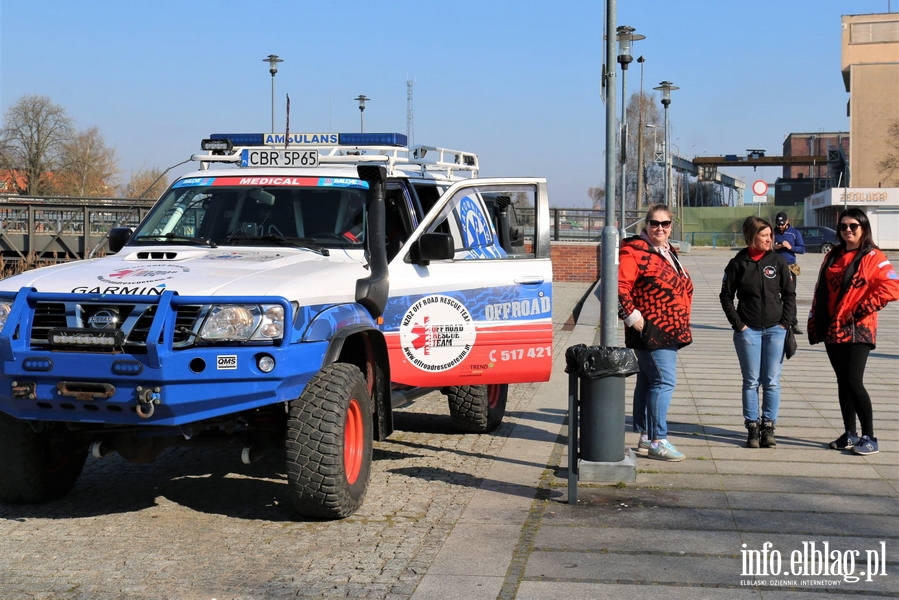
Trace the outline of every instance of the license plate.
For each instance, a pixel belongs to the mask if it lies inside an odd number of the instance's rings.
[[[315,150],[295,150],[289,149],[285,150],[263,149],[243,149],[241,156],[241,166],[246,167],[299,167],[304,168],[317,167],[319,163],[319,152]]]

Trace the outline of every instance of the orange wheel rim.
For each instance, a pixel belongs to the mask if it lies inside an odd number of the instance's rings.
[[[350,484],[355,483],[361,471],[364,442],[364,433],[363,420],[361,408],[357,400],[351,399],[346,416],[344,446],[344,461],[347,480]]]
[[[488,385],[487,387],[488,403],[489,407],[494,409],[497,407],[501,393],[500,392],[500,385]]]

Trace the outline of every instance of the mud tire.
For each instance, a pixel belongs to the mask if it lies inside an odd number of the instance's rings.
[[[451,419],[456,427],[461,431],[471,433],[484,433],[491,432],[499,427],[504,416],[508,392],[508,384],[490,384],[492,385],[447,387],[444,392],[447,397]]]
[[[56,428],[35,432],[27,422],[17,419],[0,412],[0,502],[14,504],[40,504],[61,498],[71,491],[80,476],[86,461],[88,451],[87,447],[78,448],[72,444],[70,436],[64,431],[57,432]]]
[[[300,397],[289,403],[286,443],[286,463],[290,501],[294,509],[303,517],[334,520],[344,518],[354,513],[362,504],[368,487],[372,457],[373,435],[373,417],[372,402],[363,375],[356,366],[344,363],[335,363],[325,367],[310,380]]]

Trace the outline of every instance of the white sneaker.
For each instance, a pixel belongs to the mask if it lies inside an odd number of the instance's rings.
[[[685,460],[685,455],[677,450],[677,449],[665,439],[657,444],[649,444],[648,457],[671,462],[677,462]]]

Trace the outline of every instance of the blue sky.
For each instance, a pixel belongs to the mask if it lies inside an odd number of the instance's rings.
[[[271,78],[264,57],[275,53],[283,59],[275,81],[277,129],[283,130],[285,93],[291,97],[291,131],[359,131],[358,94],[372,98],[365,109],[365,130],[406,132],[407,79],[414,80],[414,142],[478,153],[484,176],[544,176],[555,206],[587,206],[587,187],[604,184],[604,110],[600,95],[604,9],[602,1],[458,0],[451,4],[401,0],[383,2],[282,0],[244,1],[0,0],[0,114],[25,94],[45,95],[66,109],[80,130],[97,125],[118,154],[124,178],[139,168],[166,168],[199,151],[199,141],[213,132],[267,132],[271,127]],[[669,111],[671,140],[683,156],[743,154],[748,147],[779,154],[789,132],[848,131],[845,91],[840,74],[841,15],[899,11],[899,0],[618,0],[618,25],[630,25],[647,38],[634,44],[633,56],[644,55],[644,92],[666,79],[677,85]],[[725,170],[739,179],[775,181],[780,168]],[[640,69],[635,62],[628,71],[628,94],[640,90]]]

